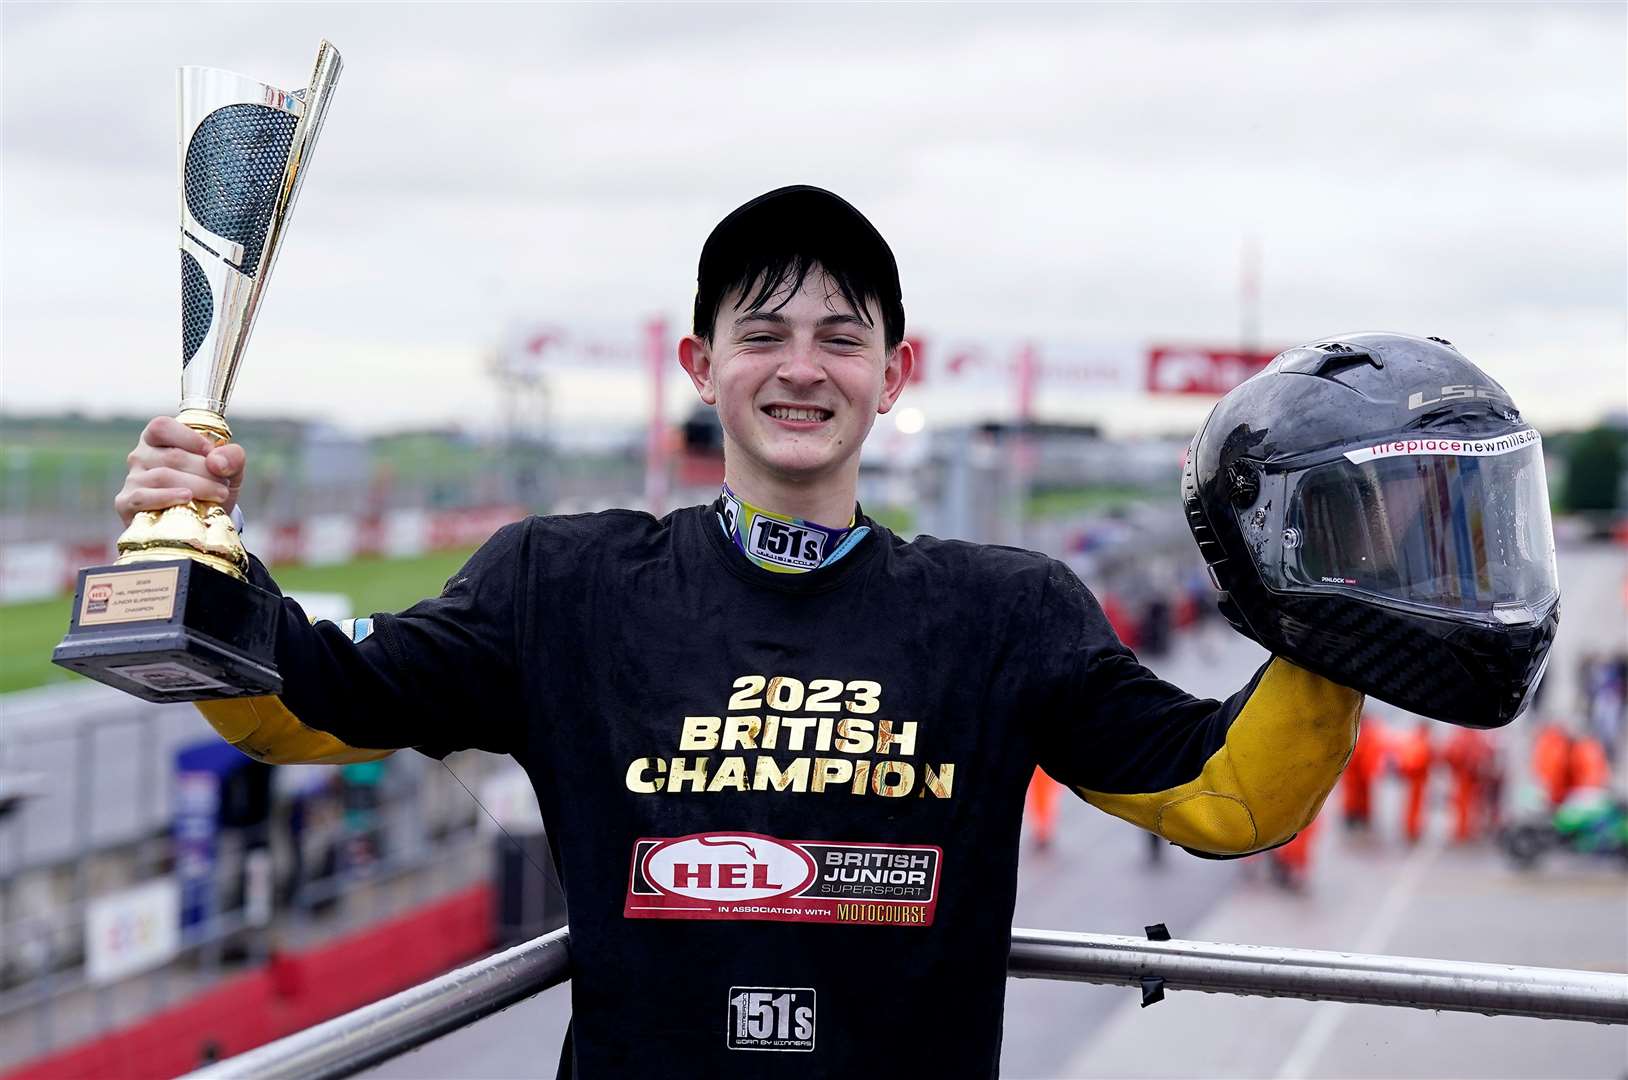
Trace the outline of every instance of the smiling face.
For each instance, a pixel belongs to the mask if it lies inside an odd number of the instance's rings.
[[[727,296],[716,317],[711,342],[691,334],[680,345],[680,359],[703,400],[717,407],[725,438],[726,479],[747,500],[788,514],[806,510],[809,497],[835,505],[846,500],[850,512],[862,444],[878,415],[892,409],[914,363],[908,343],[886,347],[882,322],[873,303],[863,313],[853,310],[826,273],[814,266],[794,293],[782,288],[756,309],[747,308],[741,292]]]

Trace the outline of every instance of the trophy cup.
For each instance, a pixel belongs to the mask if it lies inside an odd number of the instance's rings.
[[[222,70],[184,66],[178,73],[179,121],[182,399],[177,419],[220,444],[231,438],[225,410],[259,306],[341,69],[339,52],[323,41],[308,89],[289,92]],[[248,558],[230,518],[217,504],[194,502],[138,515],[119,539],[115,564],[80,570],[68,635],[53,653],[53,662],[149,701],[184,701],[277,693],[282,685],[274,661],[277,597],[247,582]]]

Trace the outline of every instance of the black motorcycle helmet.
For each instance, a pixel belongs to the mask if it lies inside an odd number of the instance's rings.
[[[1541,442],[1502,388],[1443,339],[1361,332],[1288,350],[1218,402],[1188,449],[1182,493],[1189,524],[1221,597],[1220,608],[1238,630],[1305,669],[1423,716],[1477,729],[1505,726],[1524,710],[1540,677],[1558,624],[1559,594]]]

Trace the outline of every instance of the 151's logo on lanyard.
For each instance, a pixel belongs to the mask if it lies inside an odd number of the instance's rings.
[[[764,516],[757,516],[752,522],[749,536],[747,540],[748,554],[756,558],[782,565],[802,569],[813,569],[823,561],[826,536],[822,532]]]

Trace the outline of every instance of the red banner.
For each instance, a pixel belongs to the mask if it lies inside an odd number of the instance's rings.
[[[1146,388],[1149,393],[1218,396],[1225,394],[1262,369],[1273,359],[1275,353],[1250,352],[1186,346],[1152,346],[1147,355]]]

